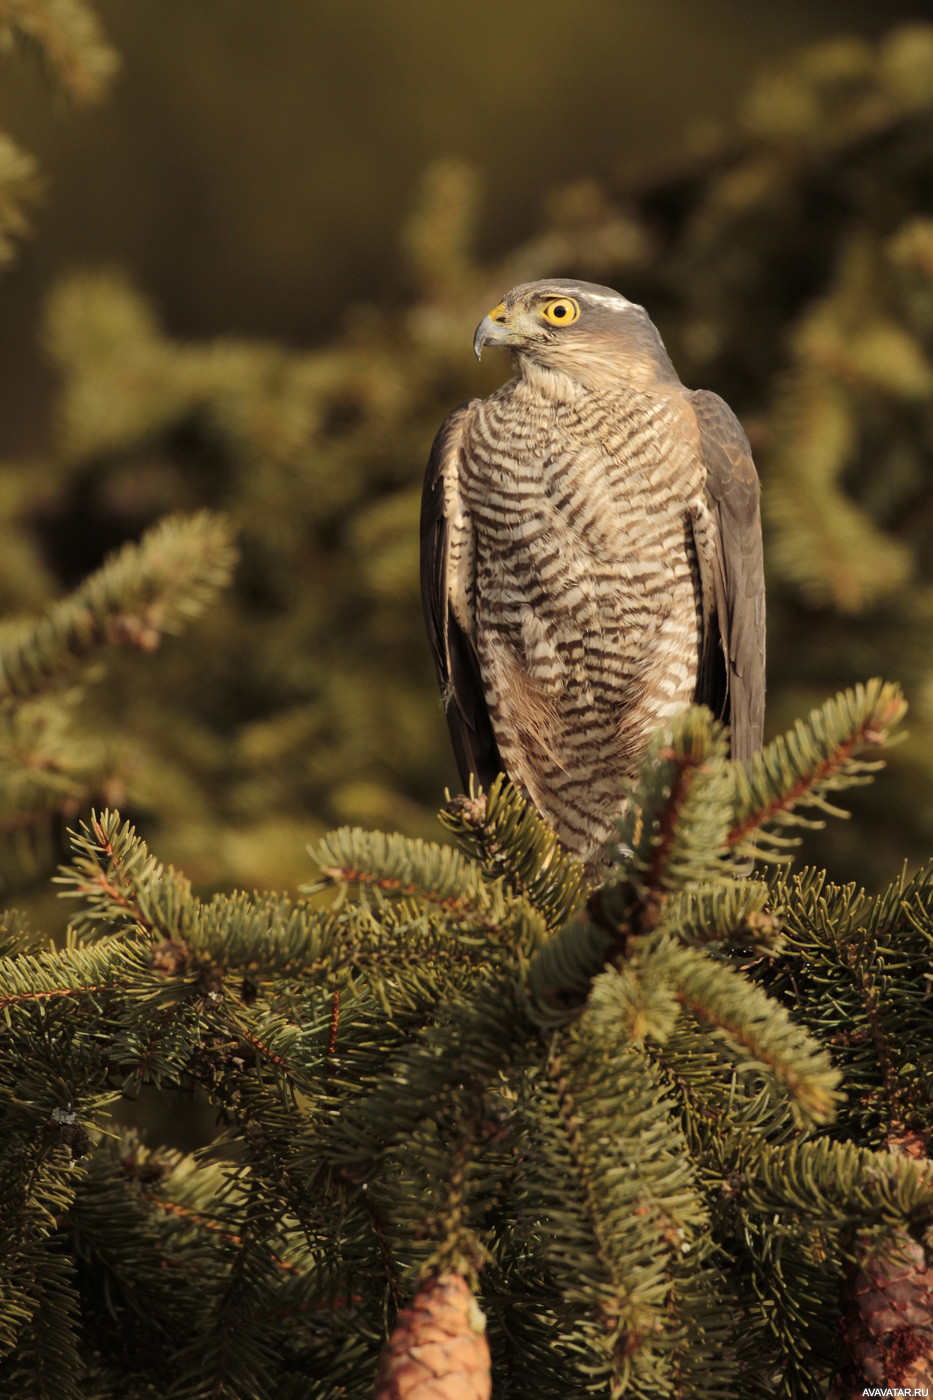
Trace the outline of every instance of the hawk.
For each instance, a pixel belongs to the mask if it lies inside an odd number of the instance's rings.
[[[746,436],[728,405],[714,393],[686,389],[646,311],[609,287],[555,278],[516,286],[479,324],[473,343],[478,358],[486,345],[509,347],[518,373],[488,398],[464,402],[446,418],[435,440],[426,472],[421,513],[422,592],[427,625],[460,777],[487,786],[502,769],[553,826],[562,843],[593,871],[624,805],[625,790],[654,730],[683,707],[702,702],[730,726],[732,757],[743,762],[761,745],[765,685],[765,607],[758,481]]]

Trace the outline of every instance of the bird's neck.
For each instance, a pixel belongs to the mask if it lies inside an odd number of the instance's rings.
[[[566,404],[584,392],[584,385],[570,374],[525,355],[518,354],[516,358],[519,375],[518,383],[537,397],[553,402]]]
[[[553,402],[566,403],[580,396],[606,391],[607,386],[636,393],[662,391],[668,386],[660,378],[657,363],[633,357],[610,358],[597,354],[581,354],[566,362],[559,368],[531,355],[516,354],[520,383],[536,395]]]

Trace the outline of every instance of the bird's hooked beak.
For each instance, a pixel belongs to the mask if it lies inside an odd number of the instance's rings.
[[[501,345],[510,343],[513,332],[503,303],[499,303],[477,326],[473,341],[473,347],[476,357],[480,361],[484,345]]]

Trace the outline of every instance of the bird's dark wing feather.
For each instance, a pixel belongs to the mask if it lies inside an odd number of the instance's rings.
[[[472,411],[472,403],[463,403],[445,419],[433,443],[424,481],[421,512],[421,581],[423,605],[429,640],[436,667],[455,756],[464,790],[468,787],[470,774],[486,789],[503,768],[487,710],[477,656],[467,633],[455,617],[450,598],[449,560],[450,524],[445,513],[445,475],[456,471],[466,423]]]
[[[761,745],[765,691],[765,598],[759,506],[759,484],[746,435],[732,411],[716,394],[697,390],[688,396],[698,421],[700,453],[707,472],[706,493],[708,507],[718,526],[719,546],[713,570],[715,617],[702,640],[696,699],[730,723],[732,757],[746,762]]]

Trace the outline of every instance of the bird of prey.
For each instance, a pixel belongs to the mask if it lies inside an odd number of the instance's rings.
[[[553,827],[562,843],[594,873],[652,732],[683,707],[701,702],[730,725],[732,757],[746,761],[760,745],[763,723],[765,610],[758,481],[745,432],[725,402],[713,393],[686,389],[645,310],[610,288],[562,278],[518,285],[479,323],[473,342],[477,357],[487,345],[509,347],[517,374],[486,399],[464,402],[447,417],[434,442],[425,478],[421,521],[422,589],[427,627],[463,787],[472,775],[485,788],[502,769]]]

